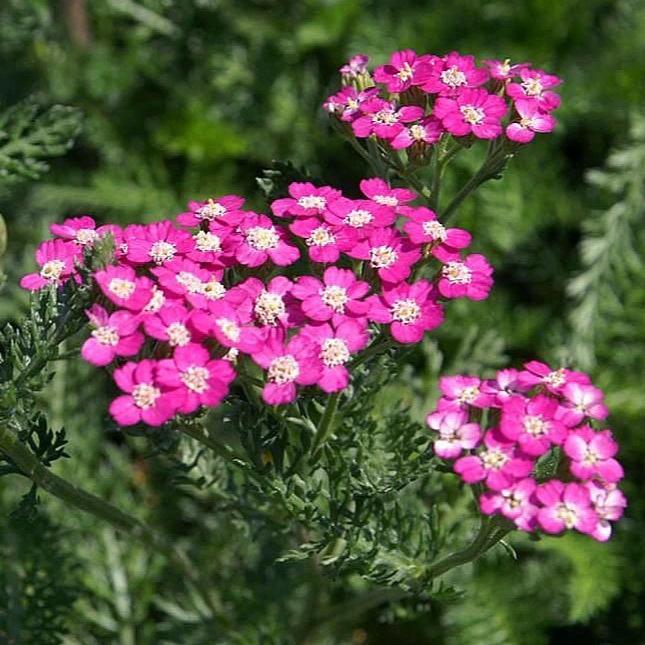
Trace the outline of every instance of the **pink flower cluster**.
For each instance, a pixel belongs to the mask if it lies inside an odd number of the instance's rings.
[[[63,285],[68,279],[80,279],[77,270],[85,249],[109,232],[115,244],[114,262],[92,275],[101,295],[87,313],[92,332],[82,347],[82,357],[96,366],[113,366],[114,380],[122,392],[109,409],[119,425],[160,425],[174,416],[221,403],[235,377],[254,378],[259,371],[263,377],[262,399],[269,405],[292,403],[300,387],[315,386],[327,394],[348,387],[352,359],[369,345],[373,335],[387,330],[398,343],[415,343],[443,322],[443,302],[453,298],[485,299],[492,285],[492,269],[481,254],[461,255],[472,239],[465,230],[443,227],[432,210],[413,205],[416,193],[375,178],[360,182],[361,197],[352,200],[333,187],[292,182],[288,197],[272,202],[269,215],[245,209],[243,197],[230,195],[189,204],[188,210],[172,220],[143,225],[97,227],[90,216],[69,219],[51,229],[56,238],[42,243],[36,255],[41,271],[24,277],[21,284],[28,289]],[[427,269],[430,279],[418,276]]]
[[[571,528],[605,542],[611,535],[611,523],[621,518],[627,501],[617,486],[623,476],[623,469],[615,458],[618,448],[610,430],[593,428],[608,416],[602,391],[593,385],[586,374],[563,368],[555,370],[542,362],[532,361],[525,364],[523,370],[507,369],[499,371],[495,379],[483,381],[474,376],[454,376],[440,378],[441,397],[436,410],[428,415],[427,423],[437,434],[434,444],[435,455],[454,461],[453,469],[467,484],[478,484],[485,489],[479,499],[483,514],[499,514],[514,522],[519,529],[531,532],[539,529],[552,535]],[[548,477],[541,474],[541,463],[556,455],[560,461],[556,473]],[[483,429],[481,419],[487,418],[488,429]]]
[[[423,149],[438,142],[445,133],[457,137],[470,136],[481,139],[494,139],[504,135],[513,142],[523,144],[530,142],[537,133],[552,132],[556,123],[551,113],[560,105],[560,98],[552,89],[562,82],[558,77],[532,67],[529,63],[512,64],[508,61],[487,60],[479,67],[473,56],[452,52],[443,56],[431,54],[419,55],[410,49],[392,53],[388,64],[378,66],[371,75],[367,68],[367,56],[354,56],[341,70],[344,86],[340,91],[328,97],[323,106],[325,110],[347,124],[356,138],[375,137],[396,150],[410,148]]]

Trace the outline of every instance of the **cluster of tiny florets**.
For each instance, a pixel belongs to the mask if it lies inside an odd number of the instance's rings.
[[[114,238],[114,262],[92,274],[99,296],[87,313],[92,332],[82,348],[82,357],[96,366],[113,366],[114,380],[123,393],[109,408],[118,425],[160,425],[178,413],[187,414],[221,403],[248,356],[264,373],[263,399],[269,406],[293,402],[299,388],[315,385],[328,394],[348,387],[352,359],[368,345],[383,324],[397,343],[415,343],[443,322],[443,302],[453,298],[485,299],[492,285],[492,269],[481,254],[461,255],[472,239],[465,230],[444,227],[430,208],[412,205],[418,195],[404,188],[394,188],[379,178],[362,180],[360,198],[351,200],[335,188],[307,183],[290,183],[288,197],[273,201],[269,215],[245,210],[243,197],[230,195],[189,204],[189,209],[172,220],[143,225],[97,227],[91,216],[72,218],[50,228],[56,238],[43,242],[35,255],[41,271],[24,277],[21,286],[33,290],[49,285],[59,286],[71,279],[80,280],[78,268],[87,250],[108,233]]]
[[[479,501],[483,514],[499,514],[514,522],[519,529],[530,532],[538,530],[553,534],[573,529],[603,541],[611,536],[611,524],[622,516],[627,501],[617,486],[623,476],[623,469],[615,457],[618,447],[609,429],[595,429],[608,415],[602,391],[593,385],[587,374],[563,368],[555,370],[537,360],[525,364],[523,370],[507,369],[499,371],[495,379],[483,381],[476,376],[451,376],[440,379],[441,396],[436,410],[428,415],[427,423],[437,434],[434,444],[435,455],[453,461],[453,469],[467,484],[483,486]],[[546,467],[555,463],[557,467],[548,472]]]
[[[486,60],[482,66],[477,65],[475,57],[454,52],[441,56],[430,54],[419,55],[410,49],[392,53],[388,64],[376,67],[370,74],[367,55],[356,55],[341,70],[344,88],[328,97],[323,106],[331,114],[347,125],[356,138],[375,137],[395,150],[406,149],[411,153],[422,154],[425,149],[438,143],[444,133],[460,138],[493,139],[504,136],[515,144],[529,143],[537,133],[551,132],[556,124],[551,113],[560,105],[560,97],[552,90],[562,82],[558,77],[534,68],[528,63],[513,64],[509,61]]]

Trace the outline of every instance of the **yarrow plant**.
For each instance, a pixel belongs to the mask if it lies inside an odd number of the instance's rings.
[[[415,439],[427,445],[390,465],[381,485],[371,484],[373,475],[358,457],[380,449],[382,462],[402,448],[356,450],[362,428],[356,425],[357,414],[366,424],[376,391],[366,385],[369,378],[383,386],[405,360],[409,350],[449,319],[451,300],[486,300],[494,284],[494,270],[469,232],[451,222],[460,204],[485,181],[499,177],[507,162],[539,134],[554,130],[560,79],[525,63],[491,60],[478,64],[474,57],[453,52],[442,56],[403,50],[370,73],[367,56],[357,55],[341,68],[342,88],[323,103],[331,124],[370,166],[371,173],[352,190],[342,190],[305,177],[285,183],[261,212],[251,209],[242,195],[222,195],[189,202],[187,210],[168,220],[120,227],[82,215],[51,226],[52,239],[42,242],[36,253],[39,270],[21,279],[24,289],[57,295],[78,284],[89,293],[86,334],[79,346],[83,359],[110,372],[116,393],[108,410],[118,427],[147,426],[186,433],[254,476],[254,487],[282,500],[297,523],[312,521],[320,540],[301,546],[303,554],[326,554],[343,545],[351,566],[357,566],[347,536],[364,522],[372,504],[449,462],[455,473],[476,493],[483,527],[472,545],[440,560],[433,541],[407,588],[416,587],[482,554],[512,529],[553,534],[574,529],[600,540],[608,539],[627,502],[617,486],[624,473],[615,458],[617,444],[609,430],[597,426],[608,416],[602,393],[584,373],[531,361],[521,371],[505,369],[488,381],[474,376],[445,376],[440,380],[441,399],[427,420],[435,436]],[[229,422],[238,406],[251,411],[245,419],[258,429],[238,428],[248,459],[205,437],[211,410]],[[471,148],[483,158],[480,168],[444,204],[443,175],[453,159]],[[361,534],[365,570],[375,579],[398,585],[400,572],[374,573],[372,546],[365,548],[366,532]],[[292,504],[295,477],[304,496]],[[328,488],[323,492],[319,469],[326,469]],[[369,535],[384,535],[391,529],[378,526]],[[340,517],[354,517],[354,528],[343,525]],[[359,488],[345,496],[346,481]],[[339,489],[333,479],[345,476]]]

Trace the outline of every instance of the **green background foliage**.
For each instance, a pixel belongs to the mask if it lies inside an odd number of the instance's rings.
[[[372,560],[366,579],[380,582],[384,571],[403,570],[427,536],[411,534],[399,561],[385,563],[364,534],[355,537],[356,563],[327,554],[332,576],[311,566],[256,490],[244,491],[228,469],[190,443],[172,446],[171,436],[134,437],[116,432],[105,412],[111,392],[107,377],[78,361],[61,364],[41,401],[56,432],[64,425],[71,459],[56,461],[55,470],[191,546],[191,557],[219,591],[228,621],[213,632],[198,598],[185,593],[168,561],[118,533],[47,498],[35,507],[19,500],[30,489],[15,475],[0,478],[0,640],[12,643],[212,643],[425,643],[457,645],[644,642],[645,562],[641,544],[645,528],[644,419],[645,307],[645,5],[638,0],[419,1],[415,0],[104,0],[5,0],[0,7],[0,204],[8,229],[8,248],[1,262],[0,320],[13,322],[28,310],[28,298],[16,287],[20,276],[33,268],[32,251],[51,223],[81,212],[121,224],[172,217],[188,199],[239,191],[260,209],[264,199],[255,179],[276,160],[287,160],[351,194],[368,171],[363,161],[332,132],[318,106],[337,84],[336,70],[349,55],[364,51],[378,64],[393,50],[405,48],[442,53],[453,49],[486,57],[528,60],[564,78],[558,130],[537,140],[513,160],[502,181],[486,184],[459,212],[459,223],[474,233],[474,250],[489,256],[497,271],[493,296],[483,303],[457,303],[449,312],[448,323],[415,351],[396,382],[383,393],[372,415],[391,413],[395,401],[408,405],[412,421],[392,420],[396,434],[375,435],[369,440],[386,447],[397,436],[411,440],[407,463],[365,463],[364,471],[337,473],[376,498],[385,472],[417,467],[414,441],[424,430],[417,425],[434,400],[437,374],[467,371],[482,374],[535,357],[588,369],[608,394],[612,425],[621,442],[630,506],[610,545],[599,545],[577,537],[511,540],[517,560],[500,547],[477,564],[456,570],[449,581],[466,593],[437,595],[426,605],[372,603],[369,609],[346,602],[346,589],[367,590],[365,579],[352,574]],[[468,505],[447,476],[454,521],[470,531]],[[307,615],[320,606],[332,612],[323,628],[307,623]],[[294,505],[310,493],[304,489],[274,492]],[[431,497],[438,484],[429,477],[422,491]],[[240,505],[241,498],[258,515],[254,522]],[[464,174],[472,161],[465,157],[456,175]],[[349,423],[363,424],[359,410]],[[394,507],[384,498],[383,514]]]

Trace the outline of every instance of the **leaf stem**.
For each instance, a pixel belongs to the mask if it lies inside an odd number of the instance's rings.
[[[315,437],[312,449],[312,453],[314,457],[319,453],[331,432],[333,428],[333,421],[338,405],[340,394],[339,392],[335,392],[329,396]]]

